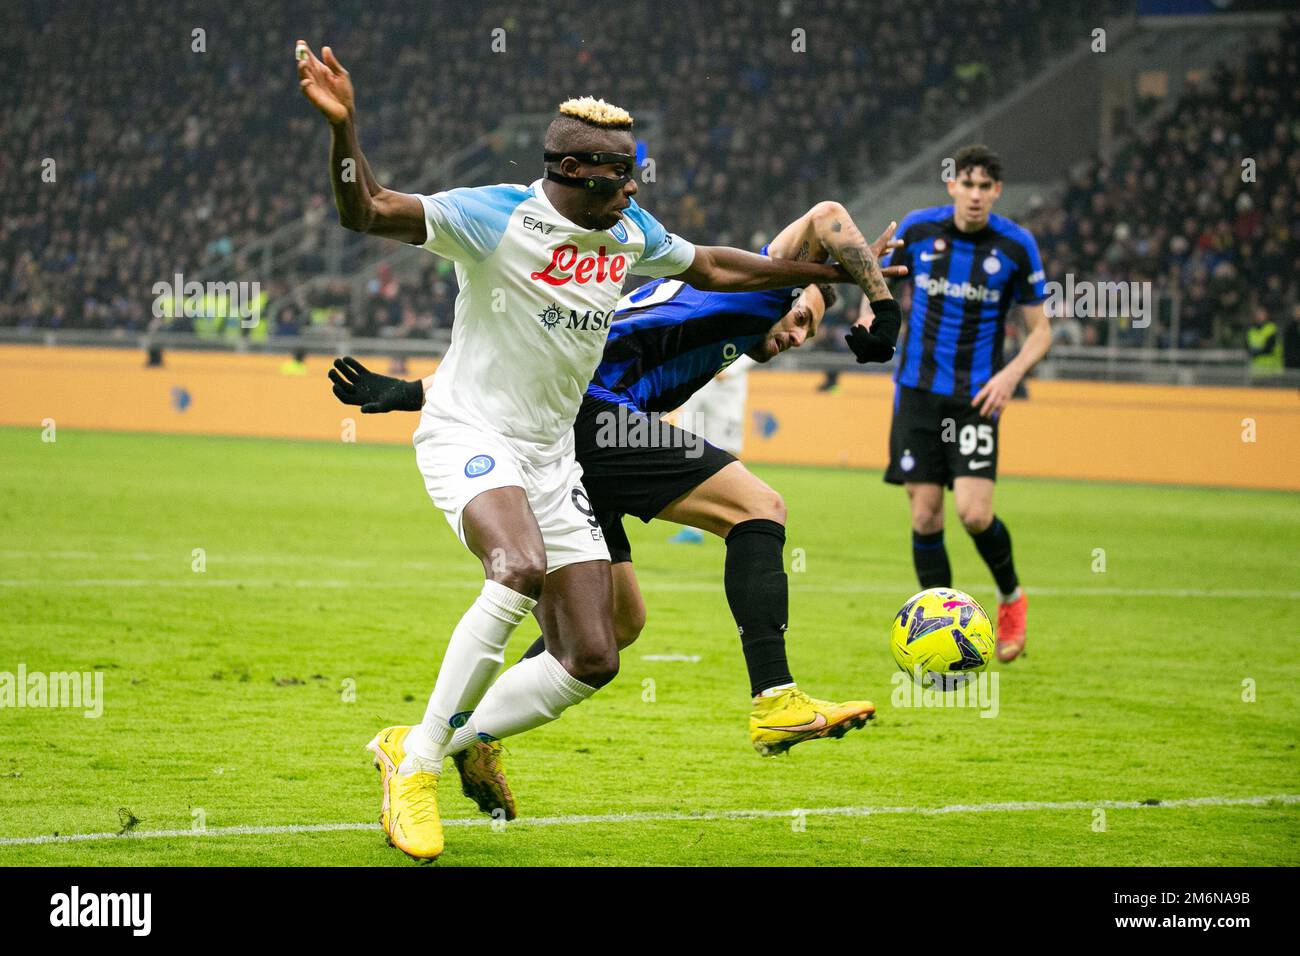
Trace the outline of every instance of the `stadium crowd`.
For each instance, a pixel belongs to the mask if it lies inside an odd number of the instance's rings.
[[[1074,172],[1060,201],[1038,207],[1024,222],[1037,236],[1048,276],[1111,282],[1150,282],[1163,304],[1149,330],[1120,330],[1121,341],[1188,348],[1246,346],[1249,331],[1272,322],[1279,338],[1293,340],[1300,327],[1300,64],[1300,19],[1293,19],[1275,39],[1251,52],[1239,68],[1220,67],[1185,93],[1168,114],[1140,133],[1134,142],[1110,162],[1096,161]],[[1107,343],[1110,321],[1067,318],[1056,323],[1058,336],[1076,344]]]
[[[291,53],[296,38],[333,46],[358,83],[359,130],[379,180],[398,189],[422,191],[430,161],[490,133],[507,113],[549,112],[563,96],[594,92],[633,110],[657,110],[664,118],[666,138],[656,149],[657,181],[645,188],[646,205],[671,229],[698,241],[753,245],[800,211],[801,193],[844,195],[950,125],[960,112],[988,101],[1030,75],[1050,56],[1079,42],[1098,13],[1087,0],[971,0],[941,9],[909,0],[850,0],[599,5],[559,3],[505,9],[475,4],[429,6],[389,2],[270,0],[92,3],[81,0],[20,0],[0,7],[0,81],[9,92],[0,111],[12,148],[0,153],[0,326],[136,330],[150,325],[155,283],[209,271],[224,279],[248,265],[238,253],[276,230],[301,228],[302,247],[262,281],[275,335],[341,325],[365,333],[419,338],[448,323],[456,286],[447,264],[431,260],[414,279],[376,272],[364,308],[354,311],[346,285],[326,282],[294,295],[310,276],[356,268],[362,243],[352,239],[332,255],[319,237],[335,226],[324,168],[328,133],[297,92]],[[499,28],[506,50],[492,49]]]

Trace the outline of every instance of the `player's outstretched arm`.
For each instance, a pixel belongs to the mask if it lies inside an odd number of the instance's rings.
[[[825,201],[818,204],[782,231],[768,246],[769,255],[819,259],[828,255],[837,258],[863,291],[864,310],[870,307],[874,317],[869,328],[861,323],[853,325],[845,339],[860,363],[884,363],[892,359],[901,325],[901,313],[893,298],[886,279],[904,276],[907,270],[901,266],[881,267],[880,263],[885,255],[901,243],[892,238],[897,225],[893,221],[874,243],[869,244],[844,207],[837,202]]]
[[[850,282],[855,281],[850,273],[838,265],[772,258],[729,247],[696,246],[695,256],[691,266],[675,277],[698,289],[706,291],[731,292],[756,291],[831,282]]]
[[[423,206],[418,197],[384,188],[376,181],[360,147],[355,128],[355,98],[350,76],[328,47],[322,48],[322,58],[317,58],[305,41],[299,40],[296,49],[300,87],[305,97],[330,121],[332,135],[330,167],[331,184],[341,225],[348,229],[414,244],[423,244],[427,238]]]
[[[775,258],[787,258],[820,262],[831,256],[839,258],[836,248],[852,244],[863,235],[842,205],[833,201],[824,201],[817,204],[783,229],[768,245],[767,254]],[[886,256],[903,243],[893,238],[898,223],[892,222],[868,248],[878,261],[883,261]],[[882,267],[881,272],[886,279],[901,278],[907,274],[907,266]]]
[[[814,239],[812,248],[821,250],[838,260],[853,277],[871,303],[892,297],[880,263],[880,256],[868,242],[843,206],[834,202],[822,202],[810,211],[809,217]],[[892,238],[892,229],[897,227],[893,223],[887,231],[886,245]]]

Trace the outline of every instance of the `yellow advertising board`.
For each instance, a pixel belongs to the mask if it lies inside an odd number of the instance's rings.
[[[1121,481],[1300,490],[1300,394],[1290,390],[1031,381],[1029,399],[1014,401],[1002,418],[999,474]],[[338,440],[350,427],[361,442],[409,442],[417,420],[411,414],[365,415],[334,400],[327,378],[328,360],[309,356],[304,373],[286,366],[285,356],[168,351],[163,367],[146,367],[144,354],[136,350],[27,346],[0,346],[0,424],[39,428],[47,418],[66,428]],[[766,371],[751,375],[744,458],[754,462],[881,468],[886,464],[893,385],[884,374],[846,374],[834,392],[817,391],[823,377],[818,373]],[[412,360],[401,374],[411,379],[437,368],[433,360]],[[362,358],[376,372],[395,373],[387,358]]]

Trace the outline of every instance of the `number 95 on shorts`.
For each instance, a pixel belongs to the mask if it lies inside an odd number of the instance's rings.
[[[945,396],[897,385],[890,434],[890,461],[883,480],[893,484],[916,483],[934,483],[950,486],[956,477],[978,477],[996,480],[998,454],[998,420],[983,418],[967,399],[956,396]]]

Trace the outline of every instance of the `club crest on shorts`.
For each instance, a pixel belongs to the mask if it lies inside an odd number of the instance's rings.
[[[488,473],[495,467],[495,461],[491,456],[482,454],[472,457],[466,464],[464,470],[465,476],[471,478],[478,477]]]
[[[915,466],[915,459],[909,450],[905,450],[904,454],[900,460],[900,468],[904,471],[911,471]]]

